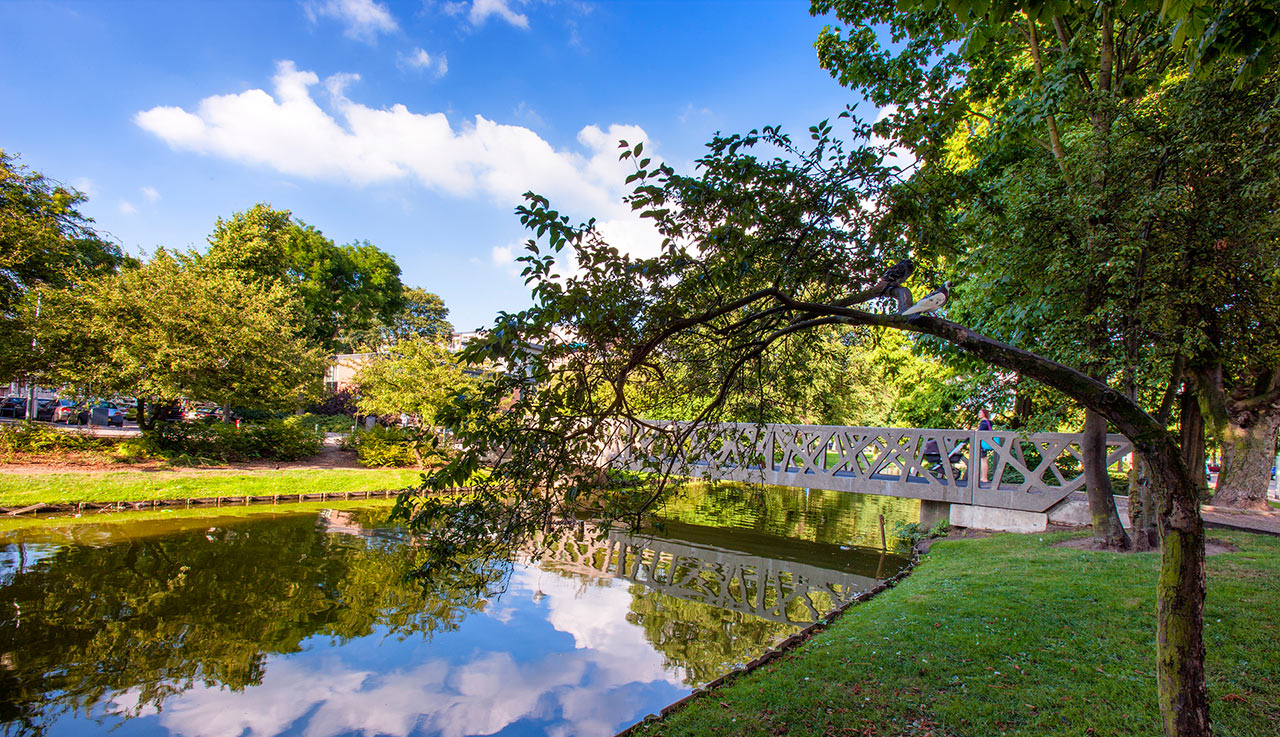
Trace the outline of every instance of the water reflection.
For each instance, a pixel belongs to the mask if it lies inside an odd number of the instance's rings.
[[[599,542],[583,531],[567,538],[541,561],[467,561],[462,579],[435,582],[427,590],[403,577],[415,555],[405,531],[385,524],[386,506],[210,518],[171,513],[154,520],[45,526],[0,534],[0,719],[5,734],[89,734],[112,728],[131,733],[165,731],[200,737],[263,737],[300,732],[312,737],[340,735],[609,734],[747,659],[873,582],[876,574],[891,575],[902,561],[842,550],[836,540],[790,539],[746,526],[728,530],[672,518],[660,532],[633,537],[616,532]],[[470,586],[477,577],[507,589],[498,599]]]

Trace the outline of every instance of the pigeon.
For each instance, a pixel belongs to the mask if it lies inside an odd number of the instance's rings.
[[[897,312],[900,314],[913,305],[914,299],[910,289],[904,286],[894,286],[888,288],[887,295],[896,300],[897,306]]]
[[[904,259],[888,269],[873,288],[875,292],[883,293],[894,287],[901,286],[905,280],[911,276],[915,269],[914,264],[910,259]]]
[[[950,288],[950,282],[948,281],[940,288],[928,294],[902,313],[904,316],[908,315],[921,314],[935,311],[945,305],[948,300]]]

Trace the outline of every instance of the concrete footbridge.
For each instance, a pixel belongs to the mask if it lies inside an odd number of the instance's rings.
[[[611,448],[611,466],[635,471],[659,472],[692,477],[922,499],[922,521],[929,522],[947,515],[953,524],[998,529],[1042,529],[1049,520],[1087,523],[1071,496],[1085,488],[1081,434],[876,427],[732,423],[698,424],[666,421],[628,425]],[[1133,450],[1128,440],[1119,434],[1107,436],[1107,468],[1114,467]]]

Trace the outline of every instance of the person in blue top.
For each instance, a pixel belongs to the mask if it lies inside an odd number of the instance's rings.
[[[987,468],[988,464],[987,459],[988,452],[992,450],[992,446],[985,440],[980,442],[979,459],[979,482],[984,484],[988,481],[987,477],[988,473]],[[980,409],[978,413],[979,419],[977,430],[984,432],[993,430],[993,426],[990,420],[990,411],[985,407]]]

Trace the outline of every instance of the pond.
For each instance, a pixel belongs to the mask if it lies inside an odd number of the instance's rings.
[[[183,735],[187,737],[557,735],[610,735],[744,662],[903,566],[904,558],[880,552],[879,515],[889,526],[916,519],[917,501],[829,492],[753,487],[713,487],[693,490],[664,508],[660,527],[635,537],[616,530],[600,541],[585,524],[539,558],[467,562],[464,570],[491,583],[486,592],[449,580],[424,587],[404,576],[415,557],[413,537],[385,520],[390,504],[355,503],[162,512],[9,522],[0,531],[0,730],[11,735]]]

